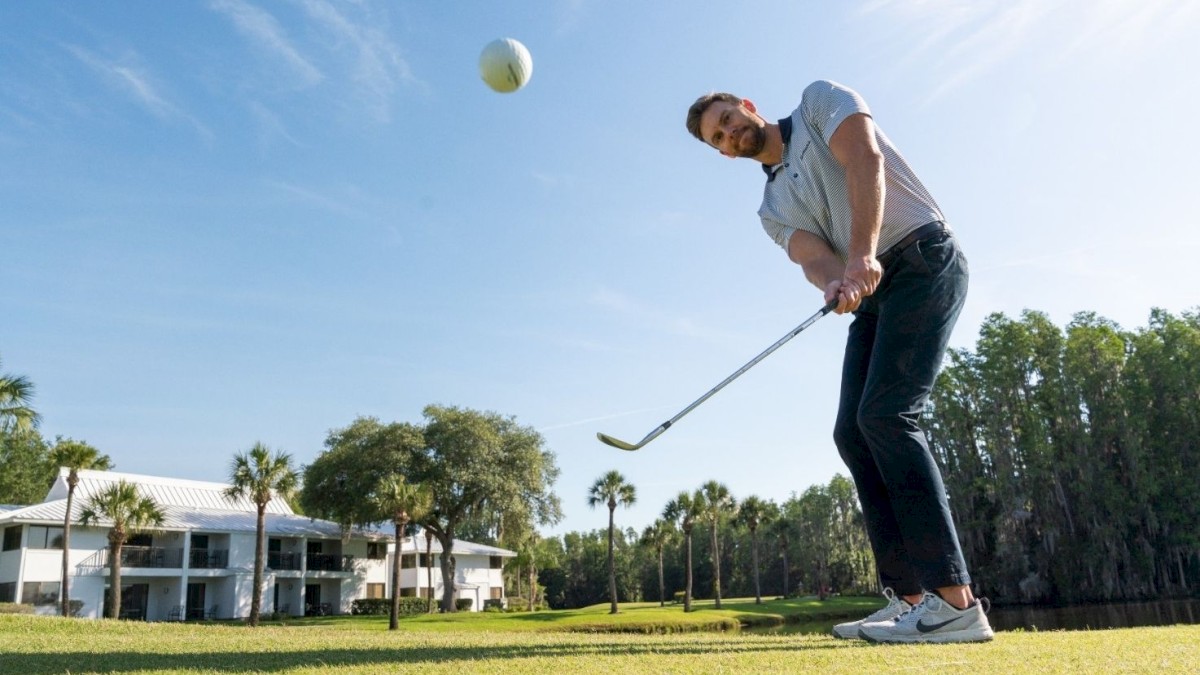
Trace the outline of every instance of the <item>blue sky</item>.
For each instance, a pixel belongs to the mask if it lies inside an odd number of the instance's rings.
[[[0,3],[0,357],[5,371],[33,379],[45,435],[82,438],[110,455],[121,471],[223,481],[232,455],[260,441],[310,463],[329,432],[361,415],[416,422],[429,402],[498,411],[540,430],[557,456],[565,520],[545,533],[603,528],[607,514],[586,508],[586,488],[608,469],[620,470],[639,490],[639,505],[618,514],[618,524],[641,528],[679,491],[720,479],[737,495],[782,499],[844,471],[830,438],[846,317],[826,317],[638,453],[621,453],[595,441],[597,430],[636,442],[820,307],[821,296],[762,232],[756,216],[763,174],[749,160],[729,161],[691,139],[682,125],[686,108],[700,93],[725,89],[752,99],[769,119],[787,116],[810,80],[833,79],[857,89],[942,206],[970,258],[973,288],[952,345],[972,348],[984,316],[1036,308],[1064,326],[1076,311],[1093,311],[1131,329],[1145,325],[1152,306],[1180,313],[1200,304],[1193,259],[1200,246],[1195,209],[1197,135],[1200,5],[1162,0],[944,0],[813,3],[612,2],[470,3],[221,0],[171,1]],[[479,79],[475,62],[484,44],[502,35],[521,40],[534,56],[533,79],[514,95],[493,94]]]

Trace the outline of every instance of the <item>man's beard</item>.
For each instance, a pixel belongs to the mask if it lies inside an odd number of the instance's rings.
[[[745,158],[752,158],[758,156],[764,149],[766,142],[766,137],[765,128],[755,125],[751,125],[739,138],[739,144],[737,156]],[[743,148],[742,141],[748,141],[750,146]]]

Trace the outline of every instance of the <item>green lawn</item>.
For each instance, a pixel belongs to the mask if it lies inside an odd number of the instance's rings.
[[[700,610],[686,615],[677,605],[661,609],[655,604],[627,604],[617,616],[609,616],[606,605],[571,611],[528,614],[469,614],[421,616],[402,620],[400,632],[386,631],[387,617],[334,617],[300,620],[252,629],[233,623],[179,624],[74,620],[23,615],[0,615],[0,673],[42,674],[47,673],[320,673],[334,671],[356,673],[597,673],[627,675],[636,673],[891,672],[907,669],[951,669],[956,672],[1055,673],[1127,672],[1195,673],[1200,659],[1200,625],[1078,632],[1001,632],[993,643],[965,645],[875,646],[818,635],[717,630],[749,621],[780,623],[822,617],[827,624],[836,620],[829,615],[879,605],[875,599],[843,598],[827,603],[804,600],[775,601],[758,607],[751,602],[729,602],[719,611],[699,602]]]

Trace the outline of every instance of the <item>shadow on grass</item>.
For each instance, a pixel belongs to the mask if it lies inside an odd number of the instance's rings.
[[[35,675],[80,671],[118,673],[164,670],[183,672],[212,670],[226,672],[275,672],[307,667],[329,668],[408,667],[421,664],[445,664],[462,661],[464,670],[476,668],[481,660],[544,658],[564,658],[586,656],[626,656],[653,655],[702,656],[712,653],[713,645],[663,642],[634,642],[615,640],[608,642],[589,641],[577,644],[539,645],[535,644],[470,647],[414,647],[298,650],[286,651],[217,653],[210,652],[142,653],[125,651],[119,653],[69,652],[24,654],[6,654],[0,661],[0,673],[17,673]],[[757,643],[745,649],[752,652],[839,649],[847,646],[832,641],[800,644],[775,641]]]

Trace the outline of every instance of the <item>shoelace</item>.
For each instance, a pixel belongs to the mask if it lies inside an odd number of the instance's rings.
[[[912,608],[895,619],[897,626],[901,623],[912,623],[917,621],[925,612],[940,609],[943,601],[935,594],[926,592],[919,603],[911,607]],[[933,603],[937,603],[936,608]]]

